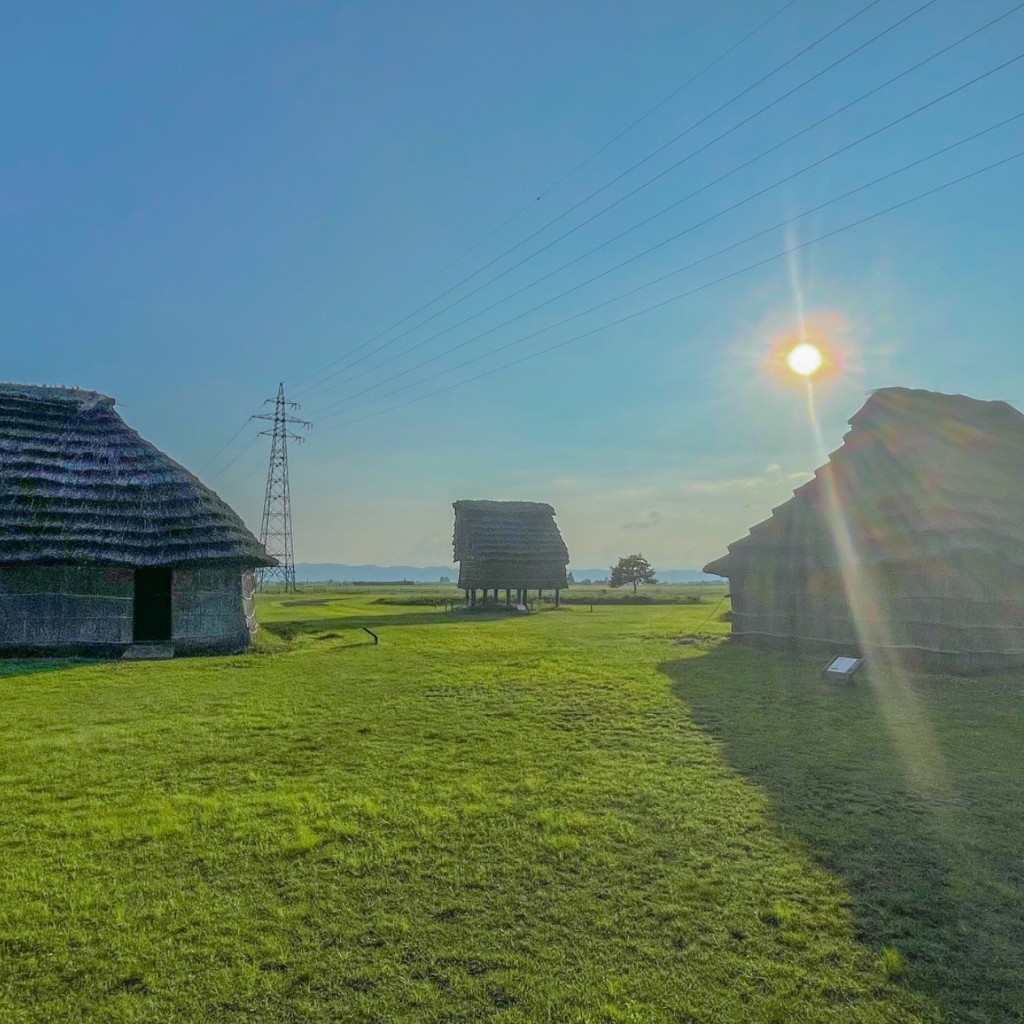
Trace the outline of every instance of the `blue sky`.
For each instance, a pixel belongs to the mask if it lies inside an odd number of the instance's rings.
[[[114,394],[127,421],[208,481],[258,528],[266,450],[249,429],[210,465],[210,459],[283,378],[317,427],[291,461],[297,556],[312,561],[445,563],[450,555],[451,501],[462,498],[550,500],[577,565],[601,565],[637,549],[664,568],[702,565],[787,497],[819,461],[802,391],[765,369],[768,353],[804,326],[827,341],[844,365],[817,393],[825,442],[835,448],[868,388],[902,384],[1024,403],[1023,159],[718,284],[719,278],[1024,149],[1024,118],[714,258],[710,254],[1024,111],[1024,61],[1019,61],[701,227],[696,224],[1024,52],[1023,10],[719,183],[717,178],[1013,7],[1011,0],[884,0],[545,231],[538,230],[865,6],[866,0],[823,4],[797,0],[755,37],[554,188],[556,182],[780,7],[782,2],[514,3],[174,3],[7,5],[0,79],[4,153],[0,166],[3,377],[24,382],[77,384]],[[622,324],[420,402],[395,406],[707,283],[710,287]],[[685,157],[681,165],[422,326],[418,323]],[[902,24],[717,142],[719,135],[909,14]],[[700,259],[701,264],[590,314],[584,310]],[[560,293],[682,231],[684,236],[558,299]],[[300,383],[332,362],[337,368],[392,342],[333,378]],[[700,188],[704,190],[616,241],[608,240]],[[420,384],[422,378],[479,355],[474,364]],[[386,385],[384,380],[436,354],[437,360]],[[486,352],[547,328],[493,356]]]

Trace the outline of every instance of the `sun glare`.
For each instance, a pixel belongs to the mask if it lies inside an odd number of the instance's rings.
[[[793,372],[805,377],[809,377],[816,373],[821,367],[823,362],[821,351],[814,345],[805,342],[798,345],[787,354],[787,364]]]

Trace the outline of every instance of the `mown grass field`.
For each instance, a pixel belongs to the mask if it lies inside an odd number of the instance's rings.
[[[822,684],[815,665],[753,656],[711,636],[695,644],[687,633],[727,631],[714,604],[576,608],[521,617],[443,612],[428,606],[379,604],[392,590],[273,596],[262,603],[260,650],[240,657],[123,664],[0,663],[0,796],[0,1021],[28,1021],[673,1022],[1019,1020],[1024,993],[1021,969],[1020,681],[915,679],[884,701],[863,677],[848,691]]]

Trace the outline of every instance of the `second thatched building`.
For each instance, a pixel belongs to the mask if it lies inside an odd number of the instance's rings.
[[[902,388],[876,390],[852,420],[842,447],[767,520],[753,527],[748,536],[729,545],[729,553],[705,566],[705,571],[728,577],[732,598],[732,634],[737,640],[757,646],[818,653],[855,653],[893,658],[920,668],[966,674],[1024,666],[1024,415],[1006,403]]]
[[[510,501],[462,500],[455,502],[454,559],[460,563],[459,586],[465,591],[468,602],[475,603],[478,590],[499,600],[499,591],[505,591],[506,604],[514,592],[522,603],[528,590],[554,590],[557,602],[559,592],[567,586],[568,551],[554,519],[555,511],[551,505],[538,502]]]

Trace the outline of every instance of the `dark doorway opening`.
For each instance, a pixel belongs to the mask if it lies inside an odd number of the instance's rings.
[[[134,588],[133,638],[135,643],[167,642],[172,638],[171,599],[172,569],[160,567],[135,570]]]

